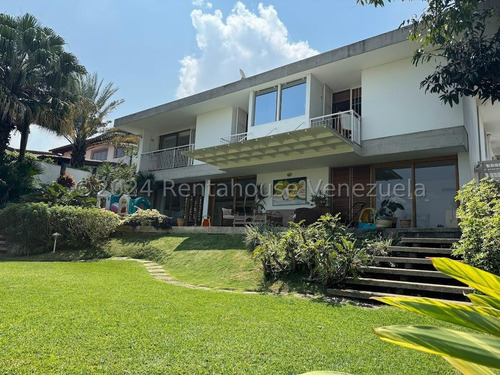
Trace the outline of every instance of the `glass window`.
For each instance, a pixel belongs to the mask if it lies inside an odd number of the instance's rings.
[[[190,130],[183,131],[160,136],[160,143],[159,148],[160,150],[173,148],[181,146],[189,145],[190,141]]]
[[[104,161],[108,159],[108,149],[99,149],[101,150],[96,150],[92,152],[91,157],[94,160],[99,160]]]
[[[306,83],[304,79],[297,81],[286,84],[282,86],[281,99],[281,114],[280,119],[283,120],[300,116],[305,115],[306,95]]]
[[[126,156],[125,155],[125,148],[121,147],[117,147],[119,148],[115,148],[114,153],[114,158],[118,158]]]
[[[417,164],[415,168],[415,184],[416,214],[417,227],[429,228],[442,227],[457,227],[456,214],[456,203],[454,199],[457,193],[456,184],[456,175],[455,164],[451,163],[447,165],[435,165],[428,164]]]
[[[277,95],[277,89],[273,87],[273,89],[262,91],[256,94],[255,103],[255,107],[254,111],[255,113],[254,124],[255,126],[264,124],[276,121]]]
[[[411,167],[399,167],[388,167],[376,168],[375,172],[376,182],[376,209],[379,210],[383,201],[389,199],[400,204],[404,207],[404,210],[399,209],[394,213],[394,217],[401,219],[403,218],[412,219],[413,213],[411,195],[411,188],[412,184],[411,177]]]
[[[184,146],[189,145],[190,141],[190,131],[188,130],[186,131],[185,131],[178,133],[178,137],[177,146]]]

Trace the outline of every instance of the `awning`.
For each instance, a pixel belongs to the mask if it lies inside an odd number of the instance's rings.
[[[246,166],[267,164],[293,160],[311,158],[353,152],[356,146],[329,127],[325,126],[319,126],[312,128],[304,129],[237,142],[183,152],[184,155],[203,162],[214,165],[221,169],[236,168]]]

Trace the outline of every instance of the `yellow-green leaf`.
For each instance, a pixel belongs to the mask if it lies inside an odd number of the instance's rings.
[[[467,296],[471,301],[474,305],[479,306],[492,307],[492,308],[500,310],[500,300],[497,299],[492,297],[483,295],[475,294],[468,294]]]
[[[375,299],[380,301],[409,311],[470,328],[486,332],[496,336],[500,336],[500,311],[487,307],[480,307],[425,298],[391,297],[380,297]]]
[[[500,300],[500,277],[482,270],[448,258],[431,258],[432,261],[435,268],[441,272],[454,278],[490,296]]]
[[[496,375],[496,373],[488,368],[471,362],[468,362],[454,358],[444,357],[450,364],[465,375]]]
[[[391,326],[387,327],[376,328],[374,331],[382,340],[399,345],[433,354],[460,359],[461,360],[471,362],[491,368],[500,369],[500,339],[486,335],[462,332],[438,327],[420,326]]]

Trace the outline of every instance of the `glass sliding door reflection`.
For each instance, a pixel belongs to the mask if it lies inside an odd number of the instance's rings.
[[[401,204],[404,208],[404,210],[397,209],[394,215],[399,219],[406,218],[411,219],[413,216],[411,193],[412,189],[411,172],[411,167],[397,166],[399,167],[383,167],[375,169],[376,187],[376,210],[380,210],[382,201],[389,199]]]
[[[446,165],[426,164],[416,164],[415,169],[415,190],[417,227],[427,228],[446,227],[456,227],[456,203],[454,199],[457,193],[456,186],[456,172],[455,163],[451,163]]]

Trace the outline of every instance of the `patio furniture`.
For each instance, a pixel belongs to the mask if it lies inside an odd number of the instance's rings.
[[[232,209],[231,208],[227,208],[221,207],[221,226],[231,226],[235,217],[236,216],[232,213]]]

